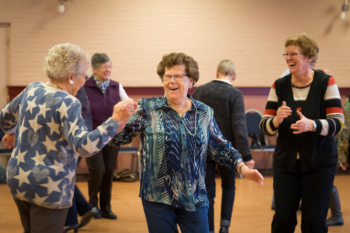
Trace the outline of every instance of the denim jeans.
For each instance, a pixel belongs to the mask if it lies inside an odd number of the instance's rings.
[[[221,175],[222,187],[222,197],[220,225],[229,227],[230,225],[235,194],[235,171],[225,166],[218,165],[219,170]],[[208,198],[209,202],[208,218],[209,226],[209,231],[214,233],[214,199],[216,195],[216,187],[215,176],[216,162],[209,157],[207,160],[207,168],[205,181],[206,185]]]
[[[178,233],[177,224],[178,224],[180,228],[182,233],[208,233],[208,217],[207,219],[208,207],[206,206],[200,207],[196,207],[196,211],[191,212],[168,205],[161,203],[147,201],[141,198],[145,214],[148,227],[149,233]]]

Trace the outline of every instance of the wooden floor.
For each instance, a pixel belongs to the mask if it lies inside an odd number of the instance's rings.
[[[272,177],[266,177],[263,188],[259,189],[256,184],[245,179],[236,179],[236,195],[230,232],[249,233],[254,232],[265,233],[270,232],[270,227],[274,211],[270,210],[271,205],[272,189]],[[140,198],[138,198],[139,186],[139,182],[127,183],[113,182],[112,210],[118,215],[118,220],[106,220],[108,219],[93,220],[85,227],[78,231],[89,233],[95,232],[116,233],[143,233],[148,232]],[[19,233],[23,232],[18,213],[15,205],[5,183],[0,186],[0,232],[5,233]],[[345,224],[343,226],[329,227],[329,233],[350,233],[350,201],[349,197],[350,191],[350,175],[338,175],[335,180],[335,184],[338,188],[341,201],[342,211]],[[215,232],[218,232],[220,219],[219,213],[221,202],[220,198],[217,198],[215,208],[216,215],[215,220],[216,227]],[[87,182],[76,182],[85,196],[87,196]],[[221,197],[220,179],[217,179],[217,196]],[[298,225],[295,232],[300,232],[300,221],[301,213],[298,211]]]

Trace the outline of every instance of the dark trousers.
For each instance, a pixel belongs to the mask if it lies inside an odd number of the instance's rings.
[[[298,160],[294,171],[290,171],[284,168],[274,165],[273,170],[275,202],[275,213],[272,224],[272,233],[293,233],[297,224],[297,218],[296,214],[301,199],[302,203],[301,206],[302,216],[301,229],[303,233],[323,233],[328,232],[328,228],[326,222],[327,213],[329,204],[330,196],[336,170],[336,164],[329,165],[314,169],[311,171],[303,172],[300,161]]]
[[[87,202],[85,198],[81,192],[80,192],[79,188],[75,185],[74,189],[74,193],[72,201],[72,206],[69,208],[67,216],[65,223],[65,226],[70,226],[78,224],[78,220],[77,215],[78,213],[81,217],[82,216],[91,210],[93,206]],[[79,164],[82,158],[82,157],[79,156],[78,160],[78,164]]]
[[[19,199],[14,199],[18,209],[20,217],[25,233],[62,233],[64,226],[64,224],[68,210],[68,208],[62,209],[51,209],[40,206],[25,201],[17,200]]]
[[[180,228],[182,233],[208,233],[207,214],[208,209],[206,206],[202,207],[196,207],[196,211],[188,211],[170,206],[162,203],[152,202],[144,200],[141,197],[146,219],[148,227],[149,233],[178,233],[177,224],[178,224]]]
[[[87,164],[89,168],[88,184],[89,196],[89,203],[93,205],[94,207],[98,207],[98,193],[99,197],[100,210],[103,212],[107,212],[111,210],[111,204],[110,206],[112,185],[113,174],[115,166],[117,156],[119,151],[119,147],[114,147],[106,145],[103,149],[96,154],[86,159]]]
[[[235,171],[225,166],[222,166],[218,164],[218,166],[221,176],[222,196],[221,213],[221,217],[220,226],[230,226],[230,223],[234,201],[235,193]],[[214,231],[214,199],[216,195],[215,171],[217,163],[213,160],[207,158],[207,168],[205,181],[207,190],[207,194],[209,201],[208,219],[209,225],[209,231]]]
[[[93,206],[87,202],[85,198],[82,194],[77,186],[75,185],[74,189],[74,193],[72,201],[72,206],[69,208],[67,216],[65,223],[65,226],[69,226],[78,224],[78,221],[77,214],[79,214],[79,216],[82,216],[88,212],[93,208]]]

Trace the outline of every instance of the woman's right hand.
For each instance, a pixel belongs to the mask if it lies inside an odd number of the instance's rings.
[[[276,128],[280,127],[279,126],[283,121],[286,118],[292,114],[292,112],[291,108],[287,106],[285,101],[283,101],[282,106],[278,108],[276,115],[273,119],[273,123]]]
[[[9,149],[15,148],[14,147],[15,138],[14,134],[13,136],[5,134],[2,139],[2,142],[5,143],[5,147]]]
[[[344,171],[348,169],[346,168],[349,167],[349,162],[340,162],[339,164],[343,171],[344,169]]]
[[[246,179],[251,180],[257,182],[259,188],[261,188],[263,185],[264,178],[263,177],[257,169],[250,169],[246,166],[243,166],[241,169],[241,173]],[[237,165],[240,166],[240,164]]]
[[[118,122],[121,126],[126,124],[126,123],[133,114],[138,110],[138,106],[137,102],[134,102],[133,99],[129,98],[127,99],[122,101],[118,103],[114,106],[112,117],[113,118]]]

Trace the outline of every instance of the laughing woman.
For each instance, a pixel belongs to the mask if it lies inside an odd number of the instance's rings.
[[[125,129],[114,138],[115,145],[127,144],[131,142],[132,138],[139,134],[142,142],[142,154],[141,161],[142,169],[140,194],[148,226],[149,232],[154,233],[177,233],[177,223],[183,233],[205,233],[209,232],[207,215],[209,203],[205,186],[205,173],[206,155],[208,151],[214,160],[220,164],[225,165],[234,170],[236,169],[248,179],[256,181],[261,188],[264,179],[257,170],[249,169],[244,163],[240,155],[222,135],[215,121],[212,108],[194,99],[188,94],[188,90],[199,80],[199,74],[197,62],[191,57],[181,53],[171,53],[164,56],[157,68],[157,72],[164,85],[165,95],[157,98],[143,99],[139,101],[139,109],[128,121]]]
[[[264,117],[259,126],[265,134],[270,136],[278,133],[276,148],[274,154],[273,170],[275,202],[275,213],[272,224],[272,233],[280,232],[287,233],[294,232],[297,221],[296,213],[301,199],[302,222],[301,226],[302,232],[315,232],[322,233],[328,231],[326,219],[329,201],[337,164],[337,146],[334,136],[341,130],[344,120],[339,91],[334,78],[320,71],[312,69],[318,57],[319,48],[315,40],[305,33],[288,38],[285,43],[285,59],[290,72],[291,73],[275,81],[270,91]]]

